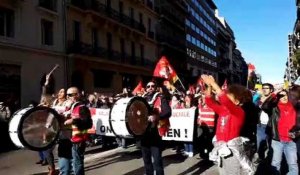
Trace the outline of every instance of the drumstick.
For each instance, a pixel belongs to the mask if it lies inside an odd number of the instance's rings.
[[[50,75],[49,76],[59,67],[59,64],[56,64],[52,70],[46,75]]]
[[[46,80],[44,85],[47,86],[49,82],[48,82],[51,74],[59,67],[59,64],[56,64],[52,70],[46,75]]]

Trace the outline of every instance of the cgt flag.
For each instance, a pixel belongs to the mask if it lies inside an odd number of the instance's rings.
[[[158,77],[163,78],[168,80],[173,84],[179,79],[175,71],[165,56],[162,56],[161,58],[156,65],[153,75],[154,77]]]
[[[138,84],[132,92],[133,95],[137,95],[139,93],[143,93],[144,89],[143,86],[142,81],[138,81],[140,82]]]
[[[197,82],[199,87],[200,87],[200,91],[203,92],[205,91],[205,84],[202,79],[203,78],[199,77]]]

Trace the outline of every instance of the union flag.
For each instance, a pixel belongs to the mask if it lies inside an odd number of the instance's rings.
[[[194,86],[193,85],[189,85],[189,89],[188,90],[192,96],[193,95],[196,94],[196,90]]]
[[[205,91],[205,84],[202,79],[203,78],[199,77],[198,82],[197,82],[200,87],[200,91],[202,92]]]
[[[164,78],[164,79],[168,80],[173,84],[179,79],[176,72],[175,71],[165,56],[162,56],[156,65],[155,69],[154,70],[153,76],[156,77]]]
[[[142,92],[143,90],[143,85],[141,79],[138,84],[132,92],[133,95],[136,95],[138,92]]]

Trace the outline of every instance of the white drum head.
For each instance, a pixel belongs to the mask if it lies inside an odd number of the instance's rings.
[[[121,137],[138,136],[143,135],[149,125],[148,118],[150,111],[150,107],[146,100],[144,98],[140,97],[133,97],[129,98],[122,98],[117,101],[114,105],[111,111],[110,116],[110,120],[109,120],[111,128],[114,134]]]
[[[12,123],[14,119],[11,120],[10,127],[10,132],[14,131],[16,132],[20,142],[23,146],[28,148],[32,150],[39,151],[45,150],[53,146],[57,141],[60,129],[59,120],[59,116],[55,110],[50,108],[44,107],[35,107],[37,108],[32,108],[28,110],[21,114],[17,113],[15,114],[16,120]],[[18,127],[14,130],[13,127]],[[18,112],[22,113],[22,110]],[[21,145],[16,145],[19,146]]]

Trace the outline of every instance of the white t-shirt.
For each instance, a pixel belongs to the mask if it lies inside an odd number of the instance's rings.
[[[263,111],[262,111],[260,115],[260,123],[266,125],[267,125],[268,121],[269,121],[269,117],[268,114]]]

